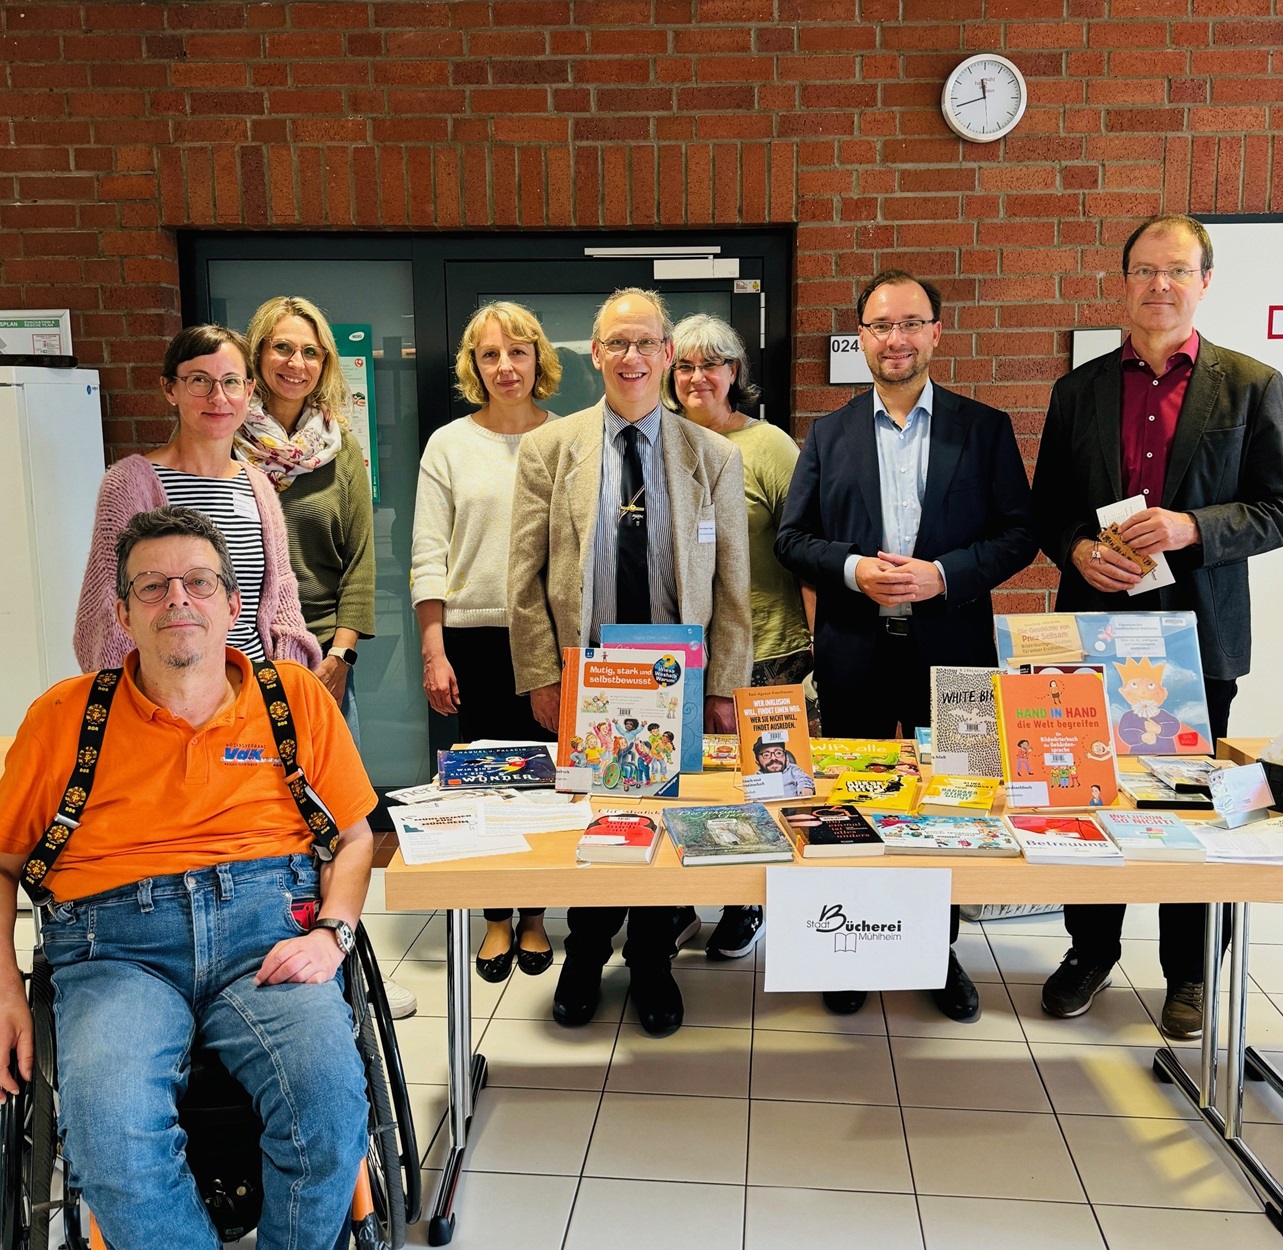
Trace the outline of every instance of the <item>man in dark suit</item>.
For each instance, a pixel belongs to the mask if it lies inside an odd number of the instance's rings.
[[[1194,314],[1212,278],[1212,247],[1203,224],[1185,216],[1164,216],[1142,223],[1123,247],[1125,297],[1130,333],[1122,348],[1078,368],[1055,384],[1033,482],[1039,542],[1062,574],[1056,607],[1064,611],[1195,610],[1212,736],[1225,737],[1238,678],[1249,670],[1251,637],[1247,559],[1283,544],[1283,376],[1259,361],[1213,345],[1193,329]],[[1075,1016],[1087,1010],[1121,953],[1122,905],[1073,905],[1064,910],[1073,946],[1043,989],[1043,1008],[1054,1016]],[[1160,1025],[1169,1036],[1187,1038],[1201,1035],[1205,911],[1199,903],[1160,906],[1160,955],[1168,990]],[[1096,542],[1098,507],[1141,494],[1151,504],[1119,526],[1121,535],[1138,553],[1165,555],[1176,581],[1161,589],[1127,596],[1142,574],[1139,566]]]
[[[774,551],[783,565],[816,588],[815,673],[825,734],[854,737],[893,737],[930,722],[929,667],[996,664],[990,591],[1030,563],[1036,552],[1028,481],[1008,415],[932,384],[928,368],[941,335],[941,298],[935,287],[897,269],[875,275],[856,301],[860,340],[875,386],[811,426],[795,471]],[[946,985],[933,993],[941,1010],[953,1019],[973,1020],[979,1012],[978,994],[951,949]],[[852,1012],[864,1004],[864,991],[824,995],[830,1010]],[[951,941],[957,940],[957,907],[951,917]]]

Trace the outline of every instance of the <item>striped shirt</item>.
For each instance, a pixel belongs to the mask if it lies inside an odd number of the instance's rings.
[[[256,660],[266,659],[265,650],[258,632],[257,618],[265,570],[262,523],[251,485],[242,469],[232,479],[217,479],[187,474],[152,464],[170,505],[191,507],[205,514],[224,534],[239,585],[242,605],[240,614],[229,632],[227,643]]]
[[[662,450],[661,408],[657,404],[654,410],[639,421],[631,423],[639,432],[637,444],[643,472],[648,551],[648,575],[652,623],[678,623],[675,561],[668,489]],[[615,622],[618,521],[620,517],[622,470],[625,441],[621,433],[628,424],[603,401],[604,429],[598,514],[594,538],[593,604],[589,644],[600,645],[600,625]]]

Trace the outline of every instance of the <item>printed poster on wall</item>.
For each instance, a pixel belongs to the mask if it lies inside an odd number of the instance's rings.
[[[377,432],[372,327],[367,324],[333,324],[332,328],[339,350],[340,366],[352,399],[345,413],[350,429],[361,446],[370,480],[373,502],[378,503],[380,498],[377,447]]]

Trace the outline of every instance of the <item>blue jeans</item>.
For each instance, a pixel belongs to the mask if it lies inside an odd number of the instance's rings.
[[[187,1164],[175,1106],[186,1086],[188,1058],[194,1043],[213,1051],[252,1096],[265,1127],[262,1139],[264,1202],[257,1244],[282,1250],[333,1250],[345,1230],[357,1172],[368,1143],[364,1075],[340,982],[254,986],[254,974],[274,943],[305,932],[290,913],[292,900],[318,897],[317,871],[305,855],[232,863],[153,879],[47,909],[43,946],[53,968],[60,1091],[60,1122],[71,1183],[79,1184],[112,1250],[163,1246],[220,1249]]]
[[[343,697],[340,703],[340,710],[350,731],[359,752],[360,746],[360,735],[353,667],[348,669]]]

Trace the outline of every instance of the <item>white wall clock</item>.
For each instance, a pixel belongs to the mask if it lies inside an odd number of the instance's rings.
[[[964,140],[975,142],[992,142],[1012,131],[1021,119],[1026,107],[1028,94],[1025,79],[1015,64],[1003,57],[990,53],[982,53],[968,58],[959,64],[947,78],[942,92],[941,105],[944,118],[949,127]]]

